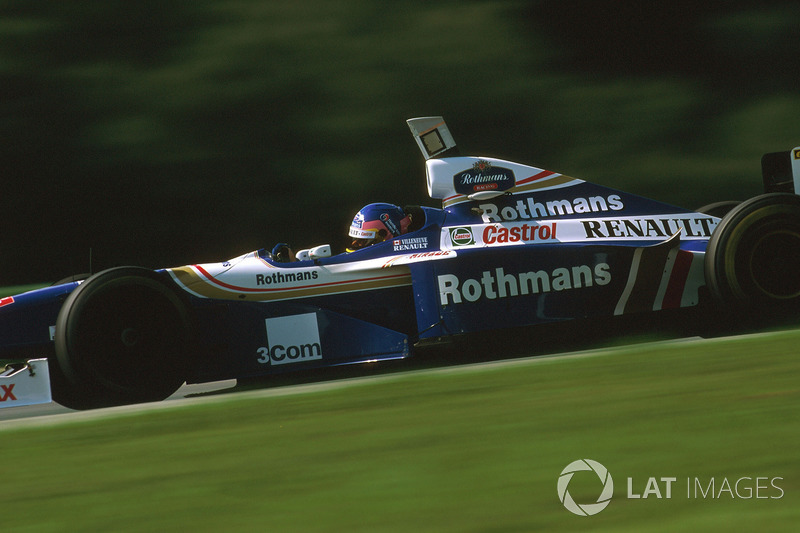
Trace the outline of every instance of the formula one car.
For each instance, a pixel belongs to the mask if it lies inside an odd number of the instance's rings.
[[[794,303],[800,298],[800,160],[800,148],[763,157],[766,193],[733,207],[719,204],[693,212],[561,174],[500,159],[459,155],[453,138],[441,116],[411,119],[407,123],[426,160],[428,193],[443,207],[410,207],[412,226],[399,237],[349,253],[331,254],[329,245],[298,252],[298,261],[282,262],[264,249],[224,261],[155,270],[124,266],[0,300],[0,359],[46,358],[54,400],[75,409],[164,399],[182,384],[261,376],[288,371],[408,357],[416,347],[459,335],[582,318],[640,314],[721,302],[725,306]],[[1,404],[15,405],[12,379],[25,379],[33,372],[7,371]]]

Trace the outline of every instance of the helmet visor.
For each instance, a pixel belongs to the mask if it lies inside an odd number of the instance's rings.
[[[379,241],[373,238],[357,238],[352,240],[350,244],[346,249],[347,252],[353,252],[371,245]]]

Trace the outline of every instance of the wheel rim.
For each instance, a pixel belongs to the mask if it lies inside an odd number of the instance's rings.
[[[149,396],[152,392],[161,390],[174,380],[173,375],[167,368],[185,346],[181,319],[170,300],[161,290],[146,283],[112,285],[97,294],[84,306],[80,318],[74,326],[72,350],[79,355],[83,368],[90,372],[94,379],[108,389],[136,395]]]
[[[800,233],[789,229],[783,229],[769,232],[757,239],[752,248],[747,266],[747,276],[751,281],[758,292],[769,298],[784,300],[794,299],[800,296]]]

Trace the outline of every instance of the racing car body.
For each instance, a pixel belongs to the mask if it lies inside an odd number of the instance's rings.
[[[794,302],[800,295],[800,282],[796,281],[800,260],[800,204],[794,179],[800,175],[800,148],[768,159],[767,189],[779,190],[736,206],[724,218],[697,211],[691,211],[535,167],[494,158],[460,155],[442,117],[425,117],[407,121],[426,160],[427,191],[442,207],[408,207],[413,223],[405,235],[354,252],[332,255],[326,245],[298,254],[299,261],[282,263],[263,249],[221,262],[152,270],[128,266],[107,270],[92,276],[0,300],[0,359],[47,357],[55,400],[69,407],[81,408],[163,399],[184,383],[262,376],[285,371],[408,357],[415,347],[457,335],[580,318],[646,313],[716,302]]]

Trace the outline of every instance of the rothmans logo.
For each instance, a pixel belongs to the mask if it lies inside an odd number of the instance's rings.
[[[486,203],[478,205],[482,212],[482,218],[484,223],[534,219],[577,214],[583,214],[610,211],[619,211],[625,208],[621,197],[615,193],[607,196],[577,197],[569,199],[564,199],[537,201],[531,196],[519,199],[513,205],[499,206],[493,203]]]
[[[473,164],[473,170],[478,173],[482,174],[486,172],[491,169],[491,164],[487,161],[483,160],[479,160]]]
[[[538,270],[513,274],[505,272],[503,267],[482,271],[480,278],[466,278],[451,274],[444,274],[437,276],[440,301],[442,306],[467,302],[476,302],[484,298],[492,300],[496,299],[548,293],[552,291],[561,291],[608,285],[612,281],[611,267],[606,263],[599,263],[593,266],[585,265],[557,268],[551,271]]]
[[[515,180],[513,171],[509,169],[501,167],[495,167],[488,161],[481,159],[474,163],[471,169],[460,172],[454,176],[454,188],[456,192],[467,195],[481,191],[503,191],[512,188],[515,184]]]

